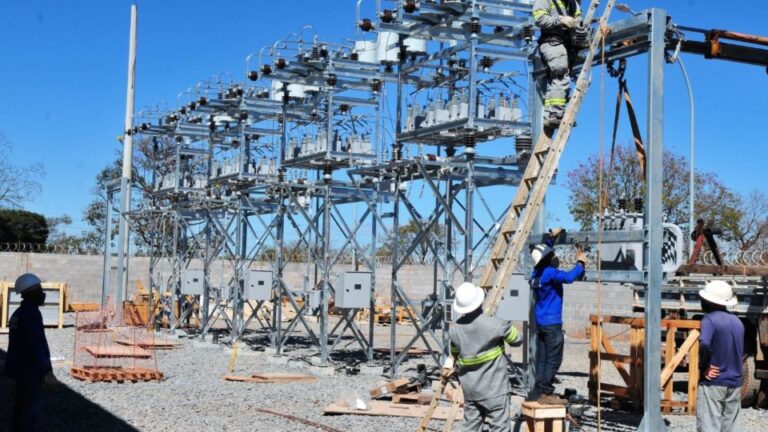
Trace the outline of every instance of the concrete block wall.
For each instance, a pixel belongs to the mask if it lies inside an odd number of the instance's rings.
[[[574,337],[587,337],[590,324],[588,315],[598,313],[597,304],[598,294],[596,284],[592,282],[578,282],[564,287],[564,304],[563,313],[564,329],[567,335]],[[633,292],[631,287],[617,284],[602,284],[600,291],[600,314],[605,315],[611,315],[628,316],[632,314]],[[626,330],[627,326],[606,325],[603,330],[610,337]]]
[[[26,272],[34,272],[46,281],[67,283],[70,302],[98,302],[101,294],[103,257],[99,256],[11,253],[0,253],[0,280],[13,281],[19,275]],[[588,335],[589,315],[597,312],[597,291],[594,283],[578,282],[564,289],[564,327],[568,335],[574,337],[584,337]],[[428,265],[409,265],[401,269],[398,276],[400,284],[412,300],[420,300],[431,294],[433,285],[433,268]],[[633,294],[631,288],[614,284],[604,284],[601,289],[601,310],[603,315],[631,315]],[[136,279],[148,286],[148,276],[149,258],[132,257],[129,264],[129,297],[133,295]],[[297,290],[303,290],[307,263],[288,263],[285,274],[287,284]],[[377,267],[376,296],[389,303],[391,283],[391,266]],[[233,270],[226,261],[218,261],[212,265],[211,282],[215,287],[228,282]],[[170,262],[161,262],[156,270],[161,276],[170,274],[171,266]],[[116,287],[115,274],[116,259],[112,259],[110,275],[110,289]],[[338,274],[354,269],[352,265],[338,265],[333,270]],[[606,332],[610,337],[626,328],[606,326]],[[269,270],[269,263],[252,263],[251,268]],[[308,286],[312,286],[314,279],[314,268],[310,266]],[[202,263],[193,263],[189,268],[202,268]],[[454,287],[462,281],[457,275],[454,279]]]

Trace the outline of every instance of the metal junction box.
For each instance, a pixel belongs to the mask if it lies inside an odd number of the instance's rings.
[[[502,297],[496,316],[502,320],[515,321],[522,321],[527,322],[529,318],[530,303],[530,285],[522,274],[513,274]]]
[[[340,279],[336,287],[335,298],[335,306],[339,308],[369,308],[371,299],[371,272],[346,272]]]
[[[180,290],[183,295],[203,295],[204,289],[204,270],[186,270],[181,272],[181,285]]]
[[[272,296],[273,272],[271,271],[257,270],[249,270],[246,274],[244,289],[244,296],[246,300],[251,300],[262,301],[271,300]]]

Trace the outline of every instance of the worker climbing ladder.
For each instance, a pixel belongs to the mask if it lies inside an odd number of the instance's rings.
[[[494,316],[502,299],[503,293],[517,266],[520,254],[527,243],[535,220],[542,205],[548,188],[556,171],[563,151],[572,130],[576,116],[582,104],[590,83],[590,76],[595,53],[601,42],[615,0],[609,0],[606,6],[590,41],[587,54],[575,86],[574,93],[568,103],[559,128],[555,131],[544,132],[540,134],[513,201],[506,215],[490,257],[479,284],[483,288],[489,290],[484,308],[486,314]],[[585,23],[590,24],[599,4],[599,0],[593,0],[586,16]]]
[[[607,22],[616,0],[608,0],[597,27],[592,35],[585,60],[578,77],[573,95],[568,103],[559,128],[555,131],[546,131],[540,134],[514,199],[505,217],[489,261],[480,280],[480,287],[489,290],[484,308],[485,313],[491,316],[495,315],[506,287],[517,266],[519,256],[528,240],[536,217],[542,205],[548,188],[558,166],[560,158],[572,130],[576,116],[582,104],[590,83],[590,76],[595,53],[603,39],[603,29],[607,28]],[[441,374],[439,383],[427,412],[420,423],[416,431],[439,430],[428,427],[448,381],[453,374],[453,368],[444,368]],[[589,26],[600,4],[600,0],[593,0],[585,16],[584,23]]]

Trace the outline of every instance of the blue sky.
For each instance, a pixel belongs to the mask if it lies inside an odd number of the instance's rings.
[[[91,195],[96,173],[113,159],[120,147],[115,138],[121,133],[124,113],[130,1],[114,0],[26,1],[5,2],[0,22],[0,128],[15,145],[11,159],[22,165],[40,161],[46,168],[42,194],[25,207],[52,217],[66,212],[77,220],[71,230],[77,232],[85,225],[78,220]],[[337,40],[354,36],[354,0],[319,1],[315,0],[249,1],[139,1],[139,38],[136,91],[136,109],[164,102],[174,108],[177,93],[210,76],[230,72],[240,79],[245,56],[310,23],[324,39]],[[768,76],[763,68],[685,56],[697,103],[697,168],[716,173],[737,191],[768,190],[766,139],[755,132],[766,122],[765,100],[768,96]],[[748,33],[765,33],[768,14],[758,1],[634,0],[628,3],[635,11],[655,6],[666,8],[678,23],[701,28],[723,28]],[[688,98],[678,66],[668,66],[667,73],[665,146],[680,154],[688,154]],[[573,168],[583,156],[598,151],[600,88],[594,84],[579,117],[579,125],[563,158],[560,173]],[[638,58],[630,62],[629,84],[645,129],[646,61]],[[567,190],[554,186],[548,202],[549,210],[567,225]],[[606,117],[611,118],[616,85],[612,80],[606,83]],[[632,137],[625,125],[621,136],[624,143]],[[372,9],[374,0],[367,0],[363,4]]]

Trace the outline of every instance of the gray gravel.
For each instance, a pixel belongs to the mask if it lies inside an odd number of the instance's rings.
[[[361,375],[348,376],[340,372],[330,377],[320,376],[317,383],[285,384],[254,384],[227,382],[221,378],[228,373],[230,356],[225,348],[204,348],[188,339],[179,339],[184,348],[170,351],[158,351],[158,365],[167,378],[161,383],[89,384],[71,378],[68,373],[72,356],[74,329],[70,327],[61,330],[47,330],[52,357],[64,357],[65,361],[55,364],[55,372],[63,384],[48,394],[40,430],[61,431],[101,430],[122,431],[170,431],[174,430],[219,431],[292,431],[317,430],[309,426],[279,417],[257,412],[258,407],[305,418],[346,432],[363,431],[415,430],[419,419],[361,416],[323,416],[322,411],[325,406],[334,401],[356,395],[367,399],[369,389],[386,378],[381,376]],[[289,349],[290,367],[264,353],[245,354],[241,348],[234,375],[247,375],[259,372],[313,373],[307,364],[313,360],[314,350],[305,347],[297,348]],[[566,352],[558,389],[575,388],[582,396],[587,393],[588,341],[569,339],[566,344]],[[603,407],[603,431],[633,431],[640,420],[640,416]],[[743,410],[742,420],[745,431],[757,431],[768,427],[768,410],[747,409]],[[0,382],[0,423],[6,426],[10,414],[11,382],[5,380]],[[695,417],[671,414],[665,418],[671,431],[695,431]],[[596,430],[596,407],[576,406],[576,417],[585,431]],[[411,359],[404,364],[398,375],[414,377],[416,363],[429,363],[428,359]],[[379,328],[376,346],[387,347],[389,328]],[[8,336],[0,335],[0,349],[6,349]],[[520,361],[520,349],[514,349],[512,356],[513,361]],[[354,355],[341,353],[336,359],[355,359]],[[513,397],[513,410],[518,410],[519,398]],[[335,366],[343,366],[342,361],[336,361]],[[460,431],[460,424],[453,428]]]

